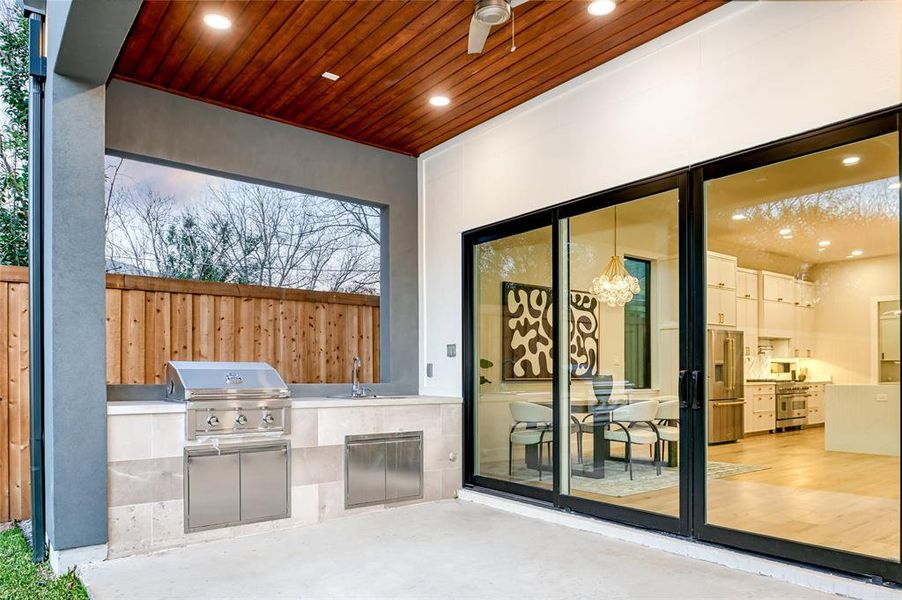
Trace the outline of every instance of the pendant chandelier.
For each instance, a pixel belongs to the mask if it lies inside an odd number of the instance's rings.
[[[610,307],[622,307],[632,299],[634,295],[640,292],[639,282],[637,278],[629,274],[625,267],[622,257],[617,254],[617,209],[615,205],[614,210],[614,253],[602,274],[593,280],[591,290],[593,294]]]

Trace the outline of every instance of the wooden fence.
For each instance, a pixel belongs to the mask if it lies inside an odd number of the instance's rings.
[[[379,297],[375,296],[109,274],[106,283],[106,324],[107,384],[161,384],[166,360],[215,360],[264,361],[273,365],[288,383],[349,383],[354,356],[362,358],[360,377],[362,382],[378,382],[380,369]],[[28,518],[30,491],[28,391],[28,285],[26,268],[0,266],[0,443],[0,521]]]

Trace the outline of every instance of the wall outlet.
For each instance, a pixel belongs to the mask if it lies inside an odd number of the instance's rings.
[[[446,351],[447,357],[455,357],[456,355],[456,344],[447,344],[446,347]]]
[[[426,375],[429,379],[433,377],[433,363],[427,363],[426,368]]]

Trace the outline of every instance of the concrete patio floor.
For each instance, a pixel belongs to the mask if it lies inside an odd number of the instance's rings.
[[[82,569],[81,576],[92,597],[98,600],[118,598],[397,598],[758,598],[828,598],[832,596],[764,577],[549,523],[473,503],[449,500],[357,515],[315,525],[201,544],[150,555],[111,560]]]

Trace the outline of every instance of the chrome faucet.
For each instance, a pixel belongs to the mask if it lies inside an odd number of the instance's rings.
[[[365,388],[360,384],[358,374],[359,369],[362,363],[359,356],[355,356],[353,360],[352,375],[352,385],[351,396],[355,398],[363,397],[365,394]]]

